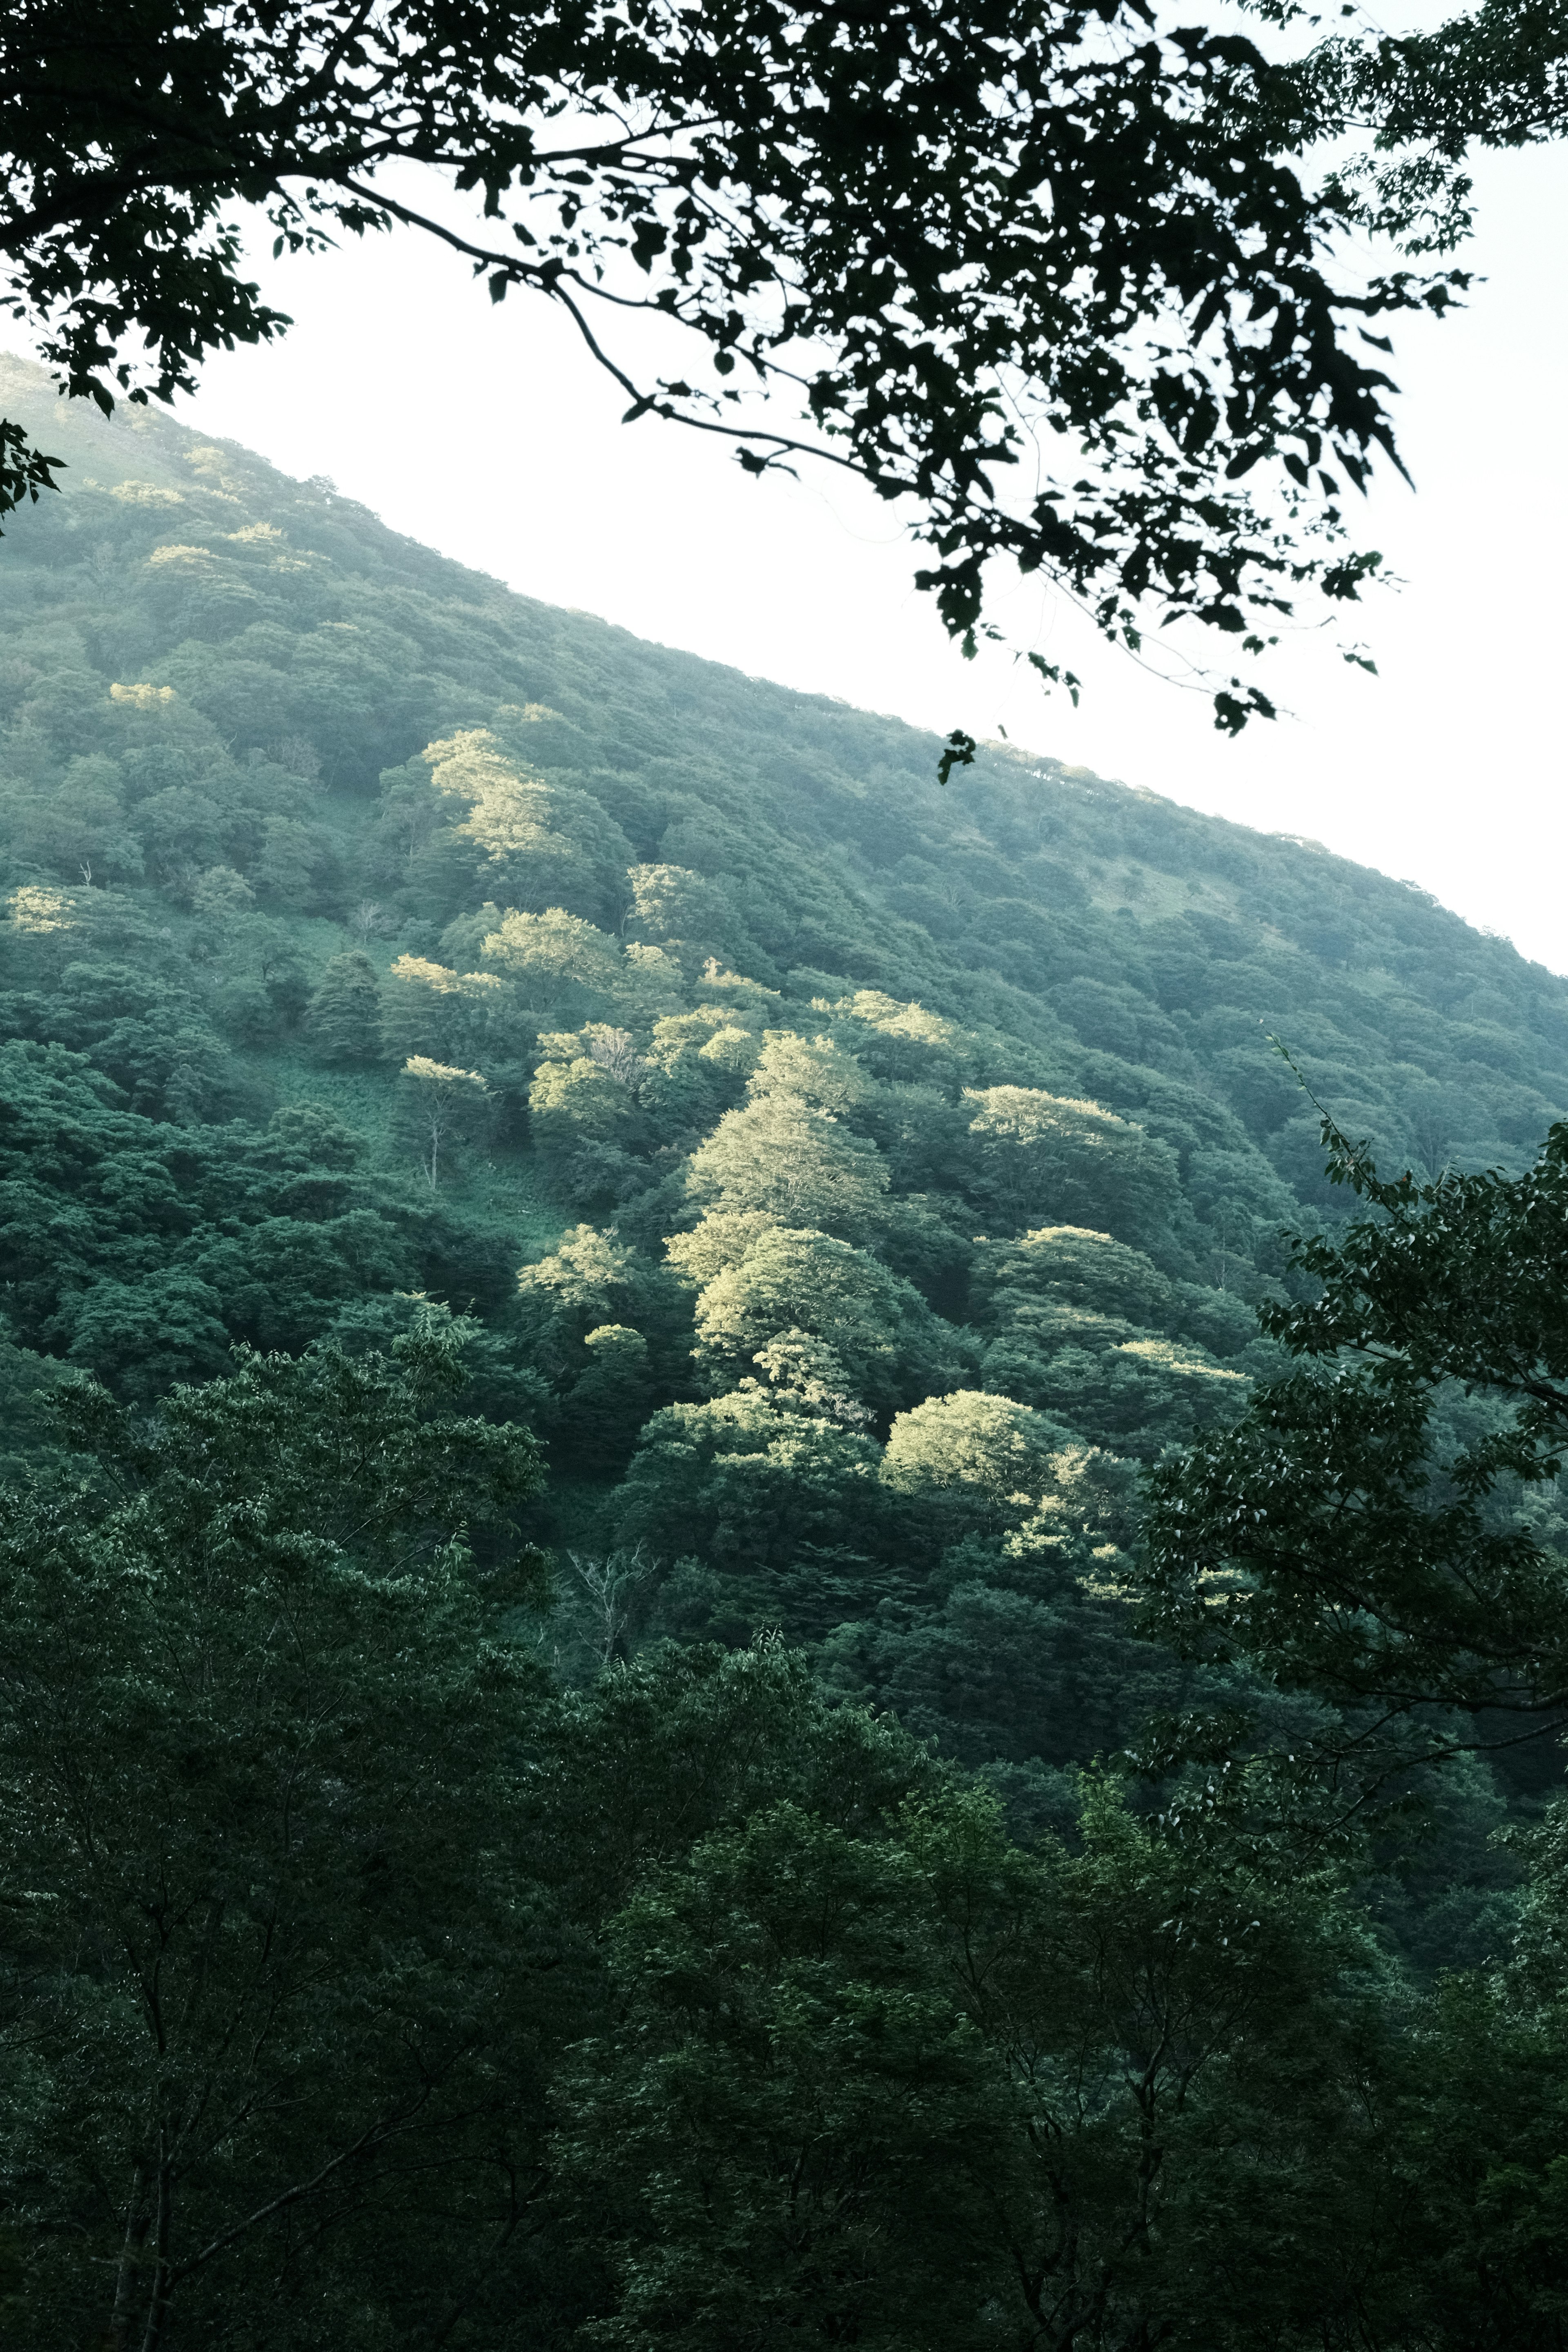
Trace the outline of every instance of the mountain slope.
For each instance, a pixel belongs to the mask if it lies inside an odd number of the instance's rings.
[[[768,685],[524,599],[393,534],[354,504],[148,414],[44,413],[44,379],[9,362],[0,393],[68,462],[66,494],[19,518],[0,551],[0,851],[5,855],[3,1221],[12,1395],[75,1361],[135,1398],[222,1368],[228,1345],[365,1344],[408,1321],[416,1294],[471,1318],[475,1403],[533,1419],[552,1445],[567,1650],[608,1653],[650,1629],[742,1639],[768,1621],[812,1641],[841,1687],[877,1694],[976,1761],[1031,1773],[1112,1741],[1173,1673],[1125,1642],[1113,1593],[1139,1461],[1237,1406],[1266,1359],[1247,1304],[1282,1276],[1281,1225],[1341,1212],[1321,1181],[1317,1115],[1267,1041],[1278,1033],[1342,1123],[1416,1166],[1521,1160],[1568,1103],[1568,986],[1398,881],[1000,746],[942,791],[933,740],[899,723]]]

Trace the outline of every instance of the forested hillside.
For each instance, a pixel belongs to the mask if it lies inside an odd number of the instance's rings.
[[[31,2344],[733,2347],[819,2340],[907,2348],[1548,2345],[1555,2310],[1546,2148],[1567,2092],[1528,2009],[1426,1996],[1435,1972],[1556,1931],[1489,1833],[1556,1776],[1550,1751],[1401,1769],[1422,1829],[1306,1839],[1169,1758],[1122,1793],[1101,1763],[1184,1707],[1247,1725],[1246,1752],[1309,1748],[1339,1721],[1322,1680],[1142,1638],[1127,1601],[1147,1470],[1228,1427],[1288,1360],[1254,1310],[1312,1294],[1285,1234],[1345,1223],[1307,1086],[1389,1171],[1524,1169],[1568,1101],[1568,985],[1399,882],[998,744],[942,789],[931,739],[536,604],[395,536],[354,504],[143,412],[46,411],[42,377],[7,362],[0,392],[69,469],[0,547],[0,1216],[9,1950],[0,2034],[0,2321]],[[1558,1539],[1552,1492],[1526,1465],[1487,1525]],[[1526,2107],[1524,2187],[1476,2202]],[[1445,1444],[1491,1428],[1448,1382]],[[1246,2216],[1244,2261],[1213,2216]]]
[[[1341,1122],[1416,1171],[1521,1160],[1568,1102],[1568,986],[1399,882],[998,746],[943,791],[931,741],[903,726],[741,677],[513,595],[386,531],[363,509],[140,410],[105,424],[81,408],[51,416],[69,488],[18,520],[3,563],[6,1315],[15,1349],[95,1371],[127,1400],[224,1370],[229,1349],[384,1339],[424,1297],[472,1319],[475,1396],[543,1434],[555,1473],[547,1531],[578,1553],[629,1562],[616,1645],[651,1628],[743,1638],[758,1622],[829,1644],[836,1673],[984,1758],[1092,1753],[1123,1727],[1117,1674],[1036,1664],[1040,1688],[999,1685],[1037,1612],[1059,1606],[1061,1548],[1121,1541],[1131,1464],[1235,1412],[1263,1357],[1250,1304],[1279,1286],[1282,1226],[1333,1213],[1312,1106],[1268,1043],[1278,1033]],[[1091,1610],[1073,1642],[1086,1662],[1105,1634]],[[6,399],[38,403],[40,381],[15,369]]]

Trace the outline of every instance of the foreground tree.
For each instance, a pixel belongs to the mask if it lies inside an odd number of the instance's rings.
[[[1037,2352],[1394,2342],[1367,2305],[1386,2215],[1373,2048],[1358,2025],[1371,1986],[1363,1952],[1319,1888],[1279,1892],[1216,1821],[1135,1823],[1105,1786],[1089,1787],[1073,1853],[1051,1840],[1031,1853],[1009,1844],[987,1795],[947,1790],[856,1832],[785,1801],[708,1837],[640,1889],[609,1929],[619,2012],[575,2053],[559,2150],[565,2195],[603,2249],[613,2306],[593,2332],[604,2345],[702,2352],[816,2341],[948,2352],[1006,2342]]]
[[[495,1629],[532,1576],[510,1523],[540,1475],[525,1433],[455,1417],[456,1352],[433,1328],[395,1343],[392,1357],[256,1359],[201,1390],[179,1390],[143,1424],[84,1381],[62,1396],[80,1483],[5,1496],[0,1538],[5,1654],[0,1674],[5,1937],[0,1990],[0,2205],[20,2273],[7,2317],[30,2346],[317,2345],[332,2324],[371,2326],[378,2343],[434,2343],[486,2298],[537,2184],[537,1941],[521,1925],[507,1820],[530,1676]],[[508,2341],[503,2307],[487,2341]]]
[[[1302,119],[1319,136],[1352,142],[1333,177],[1337,192],[1356,205],[1373,232],[1395,236],[1411,254],[1449,249],[1471,228],[1473,185],[1465,169],[1471,146],[1503,149],[1544,143],[1568,130],[1568,29],[1560,8],[1533,0],[1485,0],[1473,11],[1398,37],[1362,26],[1315,44],[1290,76]],[[1258,12],[1298,22],[1305,14],[1293,0],[1271,1]]]
[[[1319,136],[1337,100],[1232,34],[1163,29],[1147,0],[981,0],[852,12],[815,0],[568,9],[309,0],[214,13],[197,0],[143,0],[108,17],[59,0],[30,0],[0,27],[0,100],[6,126],[0,239],[16,305],[45,324],[47,354],[74,394],[171,396],[214,346],[271,337],[288,324],[241,276],[237,201],[265,206],[282,248],[407,222],[445,240],[502,297],[516,288],[561,304],[628,396],[628,418],[655,414],[726,440],[753,473],[810,452],[903,500],[933,560],[919,575],[950,631],[973,649],[991,558],[1048,575],[1119,642],[1184,615],[1257,652],[1304,586],[1352,601],[1379,558],[1349,549],[1341,498],[1393,444],[1375,320],[1449,300],[1457,278],[1392,269],[1353,289],[1324,252],[1365,219],[1361,194],[1342,174],[1314,189],[1291,162]],[[689,330],[691,376],[644,374],[605,339],[627,310]],[[26,438],[9,426],[3,488],[13,505],[47,477]],[[1215,681],[1216,723],[1234,730],[1268,698],[1233,677]],[[473,228],[454,227],[439,186],[395,169],[408,164],[480,199]],[[741,388],[781,394],[788,409],[753,409]],[[124,346],[140,335],[152,352],[144,380]],[[1033,654],[1044,677],[1077,681]]]
[[[1292,1259],[1308,1303],[1264,1305],[1262,1325],[1304,1368],[1258,1390],[1240,1425],[1155,1469],[1146,1533],[1145,1599],[1152,1625],[1192,1652],[1248,1657],[1284,1685],[1318,1690],[1351,1711],[1350,1742],[1397,1753],[1544,1738],[1568,1723],[1568,1574],[1552,1492],[1568,1453],[1568,1128],[1554,1125],[1537,1162],[1523,1177],[1447,1172],[1430,1183],[1381,1179],[1366,1150],[1323,1118],[1330,1178],[1351,1187],[1373,1212],[1336,1237],[1297,1238]]]

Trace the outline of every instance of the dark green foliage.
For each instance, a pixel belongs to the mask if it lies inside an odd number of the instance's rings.
[[[1332,1174],[1374,1211],[1335,1237],[1298,1242],[1293,1259],[1311,1285],[1302,1304],[1267,1303],[1261,1319],[1279,1344],[1306,1365],[1262,1388],[1236,1431],[1159,1468],[1152,1482],[1146,1583],[1152,1622],[1208,1652],[1247,1654],[1278,1676],[1399,1722],[1417,1743],[1509,1737],[1502,1729],[1434,1727],[1434,1707],[1514,1719],[1513,1738],[1560,1728],[1568,1701],[1568,1629],[1555,1486],[1568,1434],[1568,1266],[1563,1238],[1568,1196],[1568,1127],[1554,1125],[1538,1162],[1523,1176],[1445,1174],[1431,1183],[1380,1179],[1367,1152],[1325,1118],[1321,1142]]]
[[[1107,1790],[1089,1790],[1077,1848],[1011,1849],[978,1792],[908,1804],[880,1835],[849,1832],[786,1801],[698,1843],[685,1862],[654,1875],[616,1923],[609,1948],[624,2002],[615,2026],[584,2044],[566,2085],[562,2151],[580,2223],[600,2237],[616,2306],[590,2340],[699,2347],[807,2340],[943,2347],[1015,2341],[1049,2352],[1150,2341],[1194,2347],[1304,2343],[1352,2318],[1377,2258],[1385,2151],[1362,2102],[1367,2070],[1353,1939],[1306,1894],[1268,1893],[1222,1836],[1190,1841],[1133,1823]],[[1289,2115],[1272,2104],[1289,2081]]]
[[[375,2260],[386,2324],[409,2343],[483,2287],[483,2247],[508,2218],[509,2179],[527,2161],[537,2062],[515,1998],[530,1940],[514,1933],[503,1855],[515,1785],[515,1727],[531,1676],[489,1631],[530,1583],[509,1524],[539,1479],[526,1436],[453,1416],[451,1350],[427,1333],[398,1342],[393,1357],[252,1359],[232,1378],[177,1395],[143,1428],[88,1383],[63,1391],[60,1407],[79,1486],[6,1499],[0,1547],[7,1638],[0,1710],[6,1837],[5,2074],[0,2192],[27,2250],[13,2300],[30,2344],[319,2343],[319,2318]],[[443,2252],[415,2265],[370,2255],[399,2210]],[[457,1532],[468,1521],[482,1567]]]
[[[1559,1718],[1562,1128],[1531,1171],[1532,1143],[1568,1107],[1568,992],[1403,886],[998,749],[942,797],[924,738],[689,662],[474,583],[329,496],[155,425],[130,438],[71,416],[61,446],[93,464],[0,574],[8,654],[0,667],[0,1253],[6,1600],[0,1864],[0,2336],[156,2352],[496,2352],[844,2342],[1057,2352],[1559,2352],[1562,2281],[1563,1825],[1553,1748],[1454,1755]],[[1411,1181],[1389,1183],[1310,1115],[1262,1022]],[[1140,1583],[1191,1653],[1139,1633]],[[553,1556],[520,1580],[518,1513]]]
[[[643,1891],[616,1925],[611,1962],[626,1989],[625,2027],[587,2049],[563,2090],[574,2117],[563,2151],[584,2218],[608,2227],[607,2266],[618,2309],[593,2331],[603,2344],[773,2347],[797,2340],[960,2347],[984,2340],[980,2313],[994,2275],[982,2176],[995,2125],[983,2044],[909,1933],[915,1874],[899,1844],[854,1839],[787,1802],[763,1810],[742,1830],[703,1839],[686,1868]]]
[[[828,1420],[791,1411],[761,1396],[735,1393],[711,1403],[666,1406],[647,1423],[617,1507],[622,1538],[644,1541],[665,1557],[697,1549],[721,1565],[759,1570],[784,1566],[803,1548],[830,1547],[848,1529],[859,1543],[873,1542],[879,1518],[878,1450],[873,1441]]]
[[[9,1303],[17,1335],[26,1345],[49,1347],[96,1370],[125,1392],[151,1398],[174,1381],[222,1370],[230,1339],[300,1349],[324,1329],[344,1302],[371,1291],[434,1287],[496,1300],[506,1272],[488,1237],[355,1167],[363,1143],[333,1116],[310,1108],[279,1113],[271,1127],[174,1128],[123,1110],[85,1058],[54,1047],[15,1043],[0,1048],[0,1226],[10,1280]]]
[[[49,1399],[70,1376],[69,1370],[55,1360],[18,1347],[0,1326],[0,1479],[14,1485],[29,1475],[52,1477],[61,1475],[64,1465],[58,1442],[58,1433],[47,1408]]]
[[[374,969],[364,951],[355,950],[331,959],[305,1009],[305,1030],[309,1040],[324,1060],[336,1063],[363,1062],[375,1057],[382,1045],[380,992]]]
[[[650,1872],[678,1861],[700,1837],[737,1829],[771,1802],[785,1799],[847,1835],[875,1834],[889,1809],[938,1782],[933,1760],[894,1721],[833,1705],[813,1678],[804,1654],[768,1639],[732,1652],[712,1645],[655,1645],[587,1688],[561,1692],[541,1734],[527,1815],[551,1878],[568,1887],[571,1910],[601,1930]]]
[[[827,1704],[799,1653],[658,1648],[581,1691],[554,1691],[497,1632],[528,1580],[507,1525],[538,1475],[518,1433],[453,1417],[464,1374],[438,1321],[379,1355],[255,1360],[138,1423],[85,1383],[66,1393],[63,1425],[83,1482],[5,1500],[6,1663],[0,1682],[8,1930],[0,1993],[0,2313],[26,2343],[320,2348],[363,2336],[393,2347],[837,2341],[945,2347],[1011,2337],[1045,2352],[1153,2340],[1202,2352],[1406,2344],[1550,2351],[1561,2287],[1561,1824],[1554,1812],[1525,1848],[1531,1881],[1507,1969],[1403,2000],[1341,1895],[1252,1828],[1245,1790],[1190,1789],[1151,1820],[1092,1780],[1059,1809],[1068,1837],[1011,1844],[992,1801],[953,1780],[893,1721]]]

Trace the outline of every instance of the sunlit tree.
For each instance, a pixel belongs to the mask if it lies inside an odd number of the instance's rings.
[[[486,1081],[479,1072],[441,1064],[423,1055],[410,1055],[405,1062],[400,1077],[411,1123],[421,1140],[421,1160],[424,1172],[433,1191],[438,1185],[442,1153],[458,1140],[468,1139],[480,1129],[488,1107]]]

